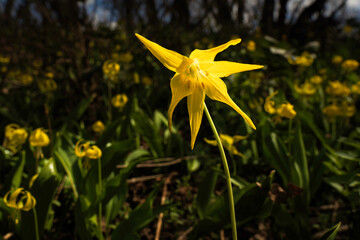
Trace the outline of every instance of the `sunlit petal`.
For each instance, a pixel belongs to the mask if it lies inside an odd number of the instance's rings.
[[[171,129],[172,123],[172,115],[174,110],[176,106],[179,102],[180,100],[189,95],[194,91],[194,83],[184,74],[175,74],[170,83],[172,93],[172,97],[170,105],[168,112],[168,120],[169,129]]]
[[[205,138],[204,137],[204,141],[210,145],[215,146],[217,146],[217,141],[216,140],[212,140]]]
[[[209,74],[206,81],[203,81],[205,86],[205,92],[211,99],[219,101],[227,104],[230,106],[241,115],[248,124],[254,129],[256,129],[256,128],[252,121],[233,101],[228,94],[226,85],[225,84],[219,77],[211,76],[213,75]]]
[[[191,133],[191,149],[195,148],[194,147],[195,141],[201,124],[204,108],[204,104],[205,94],[203,90],[202,90],[200,86],[196,86],[194,90],[192,95],[188,96],[187,101],[189,116],[190,125]]]
[[[243,64],[234,62],[224,61],[216,61],[207,69],[202,69],[207,71],[208,73],[212,74],[217,77],[226,77],[232,74],[247,71],[258,69],[262,68],[264,66],[259,65],[249,64]]]
[[[241,39],[234,39],[224,44],[210,49],[204,50],[195,49],[190,55],[190,58],[195,59],[196,59],[200,62],[210,62],[214,61],[215,56],[220,52],[223,51],[232,45],[235,45],[241,42]]]
[[[176,72],[176,68],[180,65],[183,60],[184,56],[174,51],[170,50],[167,49],[155,43],[136,33],[135,34],[136,36],[150,51],[165,67],[172,71]]]

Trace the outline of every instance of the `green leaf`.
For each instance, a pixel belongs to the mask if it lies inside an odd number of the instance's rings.
[[[14,172],[12,179],[11,186],[11,188],[16,189],[20,187],[21,182],[23,174],[23,172],[26,160],[26,154],[24,150],[21,153],[21,159],[18,160],[16,166],[13,168]]]
[[[326,233],[319,239],[321,240],[335,240],[335,238],[339,229],[341,225],[341,222],[339,222],[339,223],[332,227],[333,228],[328,229]]]
[[[213,170],[209,170],[202,181],[199,186],[199,190],[196,197],[196,207],[201,220],[202,219],[207,216],[207,209],[211,199],[212,198],[218,174],[217,172]]]

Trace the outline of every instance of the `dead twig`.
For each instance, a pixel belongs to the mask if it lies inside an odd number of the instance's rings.
[[[180,163],[181,161],[185,160],[189,160],[194,158],[197,156],[184,156],[186,157],[178,158],[165,158],[155,159],[149,160],[143,163],[137,164],[136,167],[139,168],[147,168],[164,167],[169,166]],[[123,165],[118,165],[115,167],[120,168],[127,168],[127,165],[121,164]]]

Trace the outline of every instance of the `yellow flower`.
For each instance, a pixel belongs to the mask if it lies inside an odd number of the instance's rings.
[[[187,97],[188,113],[189,113],[191,134],[191,149],[193,149],[198,132],[200,127],[204,109],[204,105],[205,95],[213,99],[227,104],[240,114],[251,127],[255,129],[254,125],[250,118],[238,107],[228,94],[226,84],[219,78],[228,76],[235,73],[262,68],[264,66],[224,61],[214,61],[215,56],[220,52],[226,50],[229,46],[239,44],[241,39],[232,40],[222,45],[206,50],[200,50],[196,49],[192,51],[189,57],[184,56],[174,51],[169,50],[149,40],[138,34],[135,34],[138,38],[164,66],[175,73],[170,83],[172,94],[172,98],[168,112],[169,126],[171,130],[173,112],[177,104],[185,97]]]
[[[349,59],[347,60],[346,60],[342,63],[341,67],[346,71],[352,71],[356,70],[359,66],[359,62],[353,59]]]
[[[127,103],[128,102],[128,98],[126,94],[118,94],[113,97],[112,97],[111,101],[112,105],[116,108],[122,109]]]
[[[94,146],[90,146],[86,151],[86,155],[85,156],[90,159],[97,159],[101,157],[102,156],[102,152],[97,146],[93,145]]]
[[[42,128],[37,128],[30,134],[29,141],[31,146],[38,147],[43,147],[49,145],[50,141],[49,137],[48,136]]]
[[[293,65],[296,65],[306,67],[310,66],[313,63],[314,59],[313,55],[305,51],[305,52],[301,53],[303,54],[299,56],[295,56],[292,58],[288,58],[288,62]]]
[[[222,145],[223,143],[224,148],[228,150],[231,154],[236,155],[243,157],[244,157],[244,155],[238,151],[234,145],[236,143],[242,140],[247,138],[249,136],[241,136],[239,135],[231,136],[223,134],[220,134],[220,138]],[[217,146],[217,141],[215,140],[210,140],[206,138],[204,138],[205,142],[213,146]]]
[[[256,43],[254,41],[250,40],[247,44],[246,47],[248,51],[255,51],[256,49]]]
[[[322,77],[318,75],[315,75],[310,78],[310,82],[316,85],[321,84],[323,82],[323,78]]]
[[[343,29],[344,32],[347,33],[351,33],[353,29],[352,26],[348,25],[345,25]]]
[[[31,194],[30,192],[26,191],[22,188],[17,188],[14,192],[8,191],[4,197],[4,203],[9,207],[22,210],[27,211],[31,210],[36,204],[36,200],[35,199]]]
[[[332,63],[336,65],[338,65],[343,61],[343,57],[339,55],[336,55],[332,57]]]
[[[33,77],[31,75],[27,74],[24,74],[20,75],[20,80],[22,84],[26,86],[31,84],[33,81]]]
[[[75,146],[75,155],[80,158],[85,157],[86,153],[86,150],[89,148],[90,144],[89,142],[82,143],[83,140],[79,140],[79,142],[78,140]]]
[[[340,107],[342,113],[341,115],[349,118],[353,116],[355,114],[356,108],[354,104],[352,103],[346,102],[348,101],[343,101],[341,105],[341,109]]]
[[[120,69],[120,65],[114,61],[112,60],[109,60],[105,61],[102,67],[103,71],[103,72],[105,76],[106,77],[110,79],[114,78],[119,73]]]
[[[355,94],[360,95],[360,81],[356,83],[357,84],[352,85],[351,90],[353,94]]]
[[[284,103],[280,105],[281,106],[277,108],[276,111],[279,116],[284,117],[290,119],[294,118],[296,116],[296,112],[293,105],[289,103]]]
[[[4,147],[8,149],[14,153],[16,153],[20,150],[21,146],[25,143],[28,136],[28,132],[23,128],[20,128],[20,126],[16,124],[8,124],[5,128],[5,136]]]
[[[299,86],[296,83],[295,86],[295,91],[301,95],[305,95],[308,96],[313,95],[316,91],[317,90],[315,86],[312,84],[308,82],[307,82],[303,83],[303,84]]]
[[[145,76],[143,77],[142,78],[142,83],[147,86],[151,86],[153,81],[150,77]]]
[[[119,61],[127,63],[131,62],[133,59],[133,58],[132,54],[128,52],[129,53],[124,53],[119,55],[118,57]]]
[[[335,118],[336,117],[340,115],[341,111],[341,110],[337,105],[333,103],[333,104],[327,106],[323,108],[322,112],[323,112],[330,121],[333,121]]]
[[[9,63],[10,62],[10,58],[8,57],[6,57],[0,56],[0,64],[4,64],[5,65]]]
[[[326,88],[326,93],[333,96],[348,96],[350,93],[350,89],[344,84],[338,81],[331,81],[327,87]]]
[[[271,114],[274,114],[276,111],[275,107],[274,109],[275,103],[275,102],[270,99],[278,93],[278,91],[276,91],[274,92],[265,99],[265,102],[264,107],[265,111]]]
[[[97,133],[101,133],[105,131],[105,126],[103,122],[99,120],[95,122],[92,126],[92,130]]]
[[[8,191],[5,195],[3,199],[5,204],[9,207],[16,209],[15,216],[15,221],[16,225],[19,221],[20,217],[21,216],[19,210],[28,211],[35,207],[36,203],[36,199],[32,196],[30,192],[26,191],[22,188],[19,188],[14,191]]]
[[[31,188],[38,177],[38,174],[36,174],[32,176],[29,182],[29,188]]]
[[[38,86],[40,90],[40,91],[45,93],[48,92],[52,92],[56,90],[57,89],[57,85],[55,81],[51,78],[45,78],[47,79],[39,80],[38,82]]]
[[[38,69],[42,67],[43,63],[41,59],[36,59],[38,60],[35,60],[32,62],[34,67]]]
[[[102,155],[102,151],[95,145],[90,146],[90,143],[88,142],[84,142],[83,144],[83,140],[80,140],[76,143],[75,148],[75,155],[80,158],[84,158],[83,157],[90,159],[97,159],[101,157]]]
[[[45,75],[46,78],[52,78],[50,79],[54,78],[54,74],[51,72],[46,72]]]

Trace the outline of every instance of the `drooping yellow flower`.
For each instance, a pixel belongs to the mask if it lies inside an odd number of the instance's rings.
[[[349,59],[347,60],[346,60],[342,63],[341,67],[346,71],[352,71],[356,70],[359,66],[359,62],[353,59]]]
[[[344,101],[342,101],[341,105],[341,109],[340,107],[342,113],[341,115],[345,117],[351,118],[349,117],[351,117],[355,114],[356,110],[356,108],[354,104],[350,102]]]
[[[280,105],[281,106],[277,108],[276,111],[279,116],[284,117],[290,119],[294,118],[296,116],[296,112],[293,105],[289,103],[284,103]]]
[[[326,93],[333,96],[348,96],[350,93],[350,89],[344,84],[338,81],[331,81],[327,87],[326,88]]]
[[[153,82],[153,81],[150,77],[144,76],[141,80],[143,84],[147,86],[151,86]]]
[[[312,84],[308,82],[306,82],[304,83],[299,86],[296,84],[295,85],[295,91],[301,95],[305,95],[308,96],[312,95],[316,92],[317,88]]]
[[[231,136],[224,134],[220,134],[220,138],[222,145],[223,143],[224,148],[228,150],[231,154],[236,155],[243,157],[244,157],[244,155],[238,151],[234,145],[236,143],[247,138],[249,136],[241,136],[239,135]],[[205,142],[213,146],[217,146],[217,141],[215,140],[210,140],[206,138],[204,138]]]
[[[51,78],[47,78],[38,81],[38,86],[41,92],[46,93],[52,92],[56,90],[57,88],[57,83]]]
[[[127,104],[128,100],[128,98],[126,94],[118,94],[113,97],[112,97],[111,101],[112,105],[116,108],[119,108],[120,110]]]
[[[322,77],[318,75],[315,75],[310,78],[310,82],[316,85],[318,85],[322,83],[323,82],[323,78]]]
[[[28,131],[27,133],[26,129],[20,127],[19,125],[15,124],[11,123],[13,124],[8,124],[5,128],[5,136],[4,147],[8,149],[14,153],[16,153],[20,150],[22,145],[25,143],[28,136]]]
[[[250,40],[247,44],[246,47],[248,51],[255,51],[256,49],[256,43],[254,41]]]
[[[5,56],[0,56],[0,64],[2,64],[6,65],[10,62],[10,58]]]
[[[35,207],[36,203],[36,199],[32,196],[30,192],[26,191],[22,188],[19,188],[14,191],[8,191],[5,195],[3,199],[5,204],[9,207],[16,209],[15,216],[15,221],[16,225],[19,221],[20,217],[21,216],[19,210],[28,211]]]
[[[99,120],[97,121],[94,123],[93,122],[92,129],[93,131],[97,133],[101,133],[104,132],[105,128],[105,126],[103,122]]]
[[[109,60],[105,61],[102,67],[103,71],[105,77],[111,80],[117,80],[117,76],[120,70],[120,65],[116,62],[113,60]]]
[[[266,98],[264,106],[265,111],[271,114],[274,114],[276,111],[275,106],[274,108],[275,104],[275,103],[272,99],[271,101],[272,97],[273,97],[279,92],[277,91],[274,92]]]
[[[31,146],[38,147],[43,147],[49,145],[50,141],[49,137],[48,136],[42,128],[37,128],[30,134],[29,141]]]
[[[131,62],[133,59],[133,57],[131,53],[127,52],[128,53],[123,53],[119,55],[119,58],[118,56],[119,61],[127,63]]]
[[[174,51],[169,50],[153,42],[138,34],[135,34],[138,38],[164,66],[175,73],[170,83],[172,94],[172,98],[168,112],[169,126],[171,130],[173,112],[177,104],[185,97],[187,97],[187,101],[191,133],[191,149],[193,149],[198,132],[200,127],[204,109],[205,94],[212,99],[227,104],[240,114],[251,127],[255,129],[254,125],[250,118],[238,107],[228,94],[226,84],[222,81],[220,77],[225,77],[235,73],[262,68],[264,66],[224,61],[214,61],[217,54],[230,46],[240,43],[241,39],[232,40],[222,45],[206,50],[202,50],[196,49],[192,51],[189,57],[184,56]]]
[[[288,62],[293,65],[296,65],[306,67],[310,66],[313,62],[314,60],[314,56],[308,52],[304,51],[300,56],[295,56],[292,58],[288,58]]]
[[[102,151],[95,145],[90,145],[90,143],[89,142],[85,142],[82,140],[80,140],[76,143],[75,148],[75,155],[80,158],[85,158],[85,160],[83,164],[85,168],[89,168],[90,166],[89,158],[90,159],[99,159],[102,155]]]
[[[22,84],[26,86],[31,84],[33,81],[33,77],[29,74],[21,74],[23,75],[19,75],[21,76],[19,77]]]
[[[339,106],[338,107],[335,103],[331,103],[333,104],[328,105],[325,107],[324,107],[322,111],[326,116],[329,120],[329,121],[333,121],[335,118],[336,117],[340,115],[341,114],[341,110]]]
[[[357,84],[352,85],[351,90],[352,93],[358,95],[360,95],[360,81],[356,83]]]
[[[332,63],[336,65],[338,65],[343,61],[343,57],[339,55],[336,55],[332,57]]]

